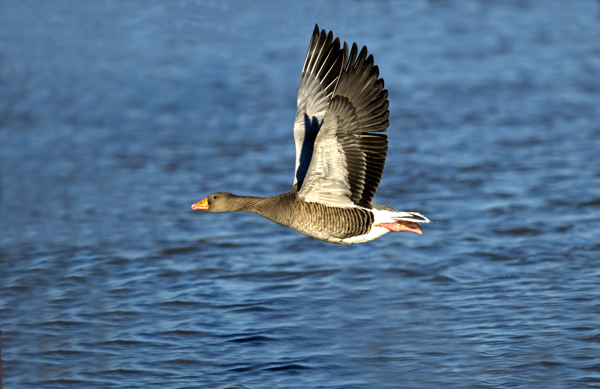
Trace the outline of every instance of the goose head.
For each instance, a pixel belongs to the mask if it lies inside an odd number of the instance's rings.
[[[218,192],[210,195],[204,199],[192,205],[191,208],[194,210],[200,210],[219,213],[239,211],[242,205],[240,201],[240,197],[230,193],[224,192]]]

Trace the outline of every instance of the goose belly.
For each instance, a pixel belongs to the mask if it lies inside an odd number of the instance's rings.
[[[374,240],[392,231],[389,230],[389,229],[377,226],[373,226],[369,233],[365,234],[344,239],[338,242],[334,242],[332,243],[345,244],[355,244],[362,243]]]
[[[306,235],[314,238],[337,244],[351,244],[360,243],[375,239],[389,232],[389,230],[380,227],[372,226],[375,219],[374,213],[369,210],[358,207],[333,207],[324,205],[319,203],[296,202],[297,209],[282,220],[269,219],[293,229]]]

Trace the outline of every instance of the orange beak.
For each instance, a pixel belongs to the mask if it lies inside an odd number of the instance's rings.
[[[192,205],[191,208],[194,210],[209,210],[208,199],[207,197],[199,202]]]

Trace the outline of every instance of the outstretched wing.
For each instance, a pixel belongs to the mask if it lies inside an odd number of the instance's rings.
[[[322,126],[315,141],[311,162],[303,184],[298,194],[299,198],[309,202],[317,202],[334,206],[348,206],[357,205],[371,209],[371,202],[380,182],[384,167],[388,144],[385,132],[389,124],[388,95],[384,87],[383,79],[379,79],[378,67],[374,65],[372,55],[367,56],[367,48],[363,47],[359,55],[357,45],[354,43],[326,112]],[[344,59],[348,55],[348,46],[344,42]]]
[[[340,47],[340,43],[337,37],[334,42],[332,31],[326,34],[325,30],[319,31],[318,25],[315,26],[303,68],[298,92],[297,107],[298,107],[294,125],[294,134],[296,150],[296,159],[294,185],[298,189],[302,184],[309,166],[313,150],[313,144],[323,121],[327,108],[343,67],[345,58]]]

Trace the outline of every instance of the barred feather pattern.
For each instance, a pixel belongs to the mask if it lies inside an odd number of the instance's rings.
[[[338,126],[337,136],[346,158],[348,169],[348,181],[351,186],[351,199],[354,204],[368,208],[376,192],[383,173],[388,146],[387,136],[383,134],[389,125],[389,111],[388,92],[384,88],[384,80],[379,78],[379,69],[374,63],[373,55],[368,55],[366,45],[358,52],[358,46],[354,42],[330,105],[330,109],[345,118],[345,123]],[[343,51],[348,52],[346,42]]]
[[[263,208],[258,205],[257,209],[253,211],[279,224],[290,228],[312,237],[336,243],[335,241],[368,234],[373,226],[374,216],[372,211],[359,207],[334,207],[312,202],[307,202],[299,200],[294,192],[289,192],[281,195],[272,197],[268,208]]]

